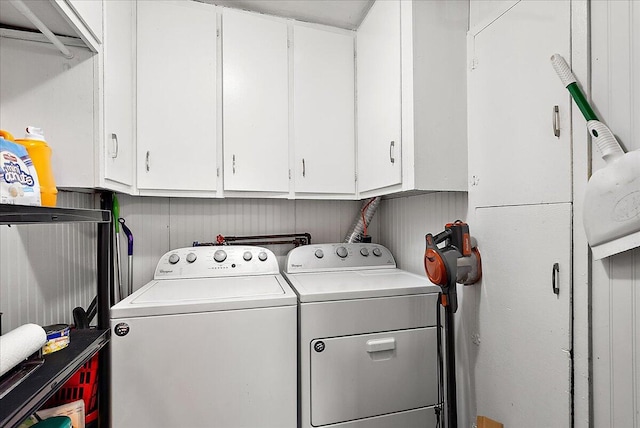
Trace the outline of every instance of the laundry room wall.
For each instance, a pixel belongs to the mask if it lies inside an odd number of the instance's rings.
[[[592,299],[593,427],[640,427],[640,249],[635,249],[601,260],[592,262]],[[612,131],[627,151],[640,149],[640,2],[633,0],[591,1],[592,49],[592,95],[594,107],[599,117]],[[593,147],[593,171],[605,166],[598,150]]]
[[[86,308],[95,296],[96,283],[97,234],[95,224],[68,224],[44,225],[0,226],[0,310],[3,314],[1,333],[5,333],[27,323],[46,325],[72,322],[72,308],[79,306]],[[58,196],[58,206],[77,208],[94,208],[94,194],[59,191]]]
[[[190,246],[195,242],[215,242],[217,235],[236,236],[296,233],[310,233],[312,243],[342,242],[358,213],[362,203],[358,201],[297,200],[269,199],[205,199],[138,197],[119,195],[120,213],[134,236],[133,275],[133,290],[138,289],[152,278],[158,260],[163,254],[171,249]],[[290,245],[267,245],[278,257],[281,267],[287,253],[294,246]],[[123,281],[126,281],[127,261],[125,241],[121,232],[121,253]],[[378,223],[374,217],[369,232],[375,239],[378,235]]]
[[[189,246],[195,241],[214,242],[218,234],[231,236],[291,233],[311,233],[312,243],[341,242],[351,227],[362,204],[360,201],[338,201],[262,199],[200,199],[145,197],[134,197],[119,194],[120,214],[134,235],[133,273],[135,290],[151,280],[158,260],[166,252],[174,248]],[[48,324],[72,322],[72,309],[77,306],[87,307],[95,295],[96,273],[95,269],[96,249],[96,234],[94,225],[0,226],[0,312],[4,313],[2,320],[2,333],[6,332],[26,323]],[[58,207],[95,208],[95,195],[73,192],[59,192]],[[127,268],[126,239],[121,231],[121,257],[123,281],[127,282]],[[267,246],[277,255],[281,265],[292,245]],[[379,242],[378,221],[374,218],[369,230],[375,241]]]

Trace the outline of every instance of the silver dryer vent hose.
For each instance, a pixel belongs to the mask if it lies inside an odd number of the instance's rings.
[[[363,214],[364,211],[364,220],[368,226],[375,213],[380,202],[381,197],[378,196],[364,201],[350,229],[350,232],[345,236],[344,243],[350,243],[361,242],[361,236],[364,231]]]

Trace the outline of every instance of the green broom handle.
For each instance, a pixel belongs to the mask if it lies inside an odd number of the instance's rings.
[[[553,66],[563,83],[570,93],[578,107],[587,121],[594,120],[599,120],[589,104],[577,83],[575,76],[562,56],[558,54],[553,54],[551,60]]]

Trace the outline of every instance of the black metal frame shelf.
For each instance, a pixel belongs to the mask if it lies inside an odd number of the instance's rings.
[[[13,205],[0,204],[0,224],[16,225],[21,224],[38,224],[90,222],[91,223],[109,223],[111,220],[110,212],[105,210],[80,209],[58,208],[35,206]]]
[[[70,335],[71,340],[66,348],[44,357],[44,364],[36,369],[22,382],[16,388],[12,390],[1,400],[0,413],[0,426],[17,426],[42,405],[86,362],[109,342],[109,330],[86,329],[84,330],[73,330]]]
[[[109,210],[81,209],[0,204],[0,225],[56,224],[61,223],[97,223],[97,329],[77,330],[72,332],[69,347],[44,357],[46,362],[39,367],[22,382],[0,399],[0,427],[16,427],[26,418],[33,413],[51,396],[87,361],[102,349],[107,352],[99,353],[99,402],[100,426],[109,426],[109,401],[110,386],[108,374],[109,361],[108,344],[110,337],[109,319],[112,257],[112,217]],[[101,208],[112,207],[112,194],[106,192],[101,194]]]

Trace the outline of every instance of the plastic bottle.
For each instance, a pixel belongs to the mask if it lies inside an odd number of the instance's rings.
[[[54,177],[51,166],[51,150],[44,139],[44,135],[43,129],[31,126],[27,126],[26,131],[25,138],[15,140],[15,142],[25,146],[37,172],[41,193],[41,201],[43,206],[55,207],[58,193],[56,186]]]

